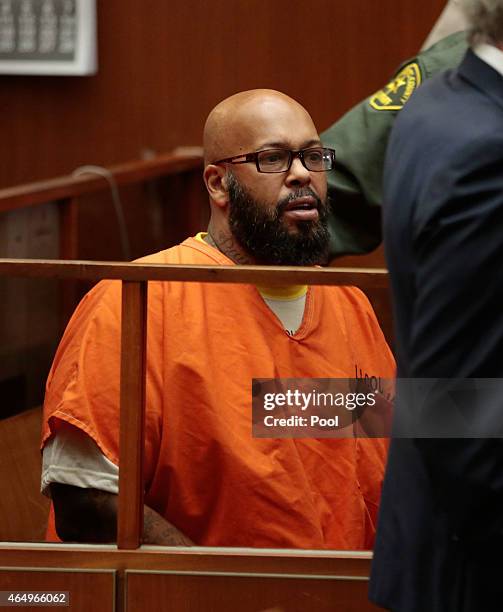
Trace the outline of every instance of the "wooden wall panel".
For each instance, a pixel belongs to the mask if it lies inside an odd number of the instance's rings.
[[[41,409],[37,408],[0,421],[0,541],[36,541],[44,539],[49,508],[49,500],[40,493],[41,455],[39,450],[41,425]]]
[[[343,612],[370,612],[376,609],[365,601],[372,554],[364,552],[322,552],[290,550],[218,549],[147,547],[134,551],[121,551],[111,546],[53,545],[0,545],[0,590],[19,588],[38,588],[38,577],[47,577],[46,586],[55,586],[59,576],[67,576],[67,589],[72,591],[74,604],[89,603],[89,597],[95,597],[96,604],[101,604],[100,591],[107,602],[109,575],[103,576],[105,569],[116,569],[116,610],[131,612],[152,612],[169,610],[175,612],[208,612],[232,610],[260,612],[304,612],[336,610]],[[89,592],[82,596],[81,585],[86,579]],[[103,610],[97,605],[90,605],[86,610]],[[78,575],[77,568],[87,570]],[[101,570],[93,575],[92,569]],[[55,578],[50,578],[51,569]]]
[[[112,570],[65,570],[30,568],[0,568],[0,591],[10,591],[69,592],[69,606],[54,606],[50,609],[62,610],[72,612],[115,612],[115,580],[116,572]],[[34,606],[17,606],[9,609],[17,611],[26,610],[34,611]]]
[[[305,104],[321,131],[356,102],[381,86],[400,61],[417,50],[444,5],[444,0],[396,0],[389,4],[370,0],[274,0],[180,0],[139,2],[135,0],[98,0],[99,72],[95,77],[0,76],[0,124],[3,144],[0,154],[0,187],[67,173],[85,163],[108,165],[139,157],[145,151],[166,151],[180,145],[199,145],[205,116],[214,104],[232,92],[255,87],[272,87],[285,91]]]
[[[327,576],[323,577],[307,577],[297,576],[283,577],[278,575],[260,576],[231,574],[223,575],[195,575],[176,573],[155,573],[126,571],[126,609],[137,611],[162,612],[168,608],[177,612],[228,612],[237,610],[245,612],[326,612],[337,610],[348,612],[371,612],[379,609],[368,602],[368,579]]]
[[[41,403],[43,396],[42,388],[49,369],[50,360],[56,347],[56,338],[59,328],[58,281],[15,278],[0,278],[0,398],[0,419],[16,413],[27,406],[32,407]],[[11,258],[31,257],[36,258],[57,258],[59,239],[57,206],[49,203],[41,206],[31,207],[0,214],[0,257]]]

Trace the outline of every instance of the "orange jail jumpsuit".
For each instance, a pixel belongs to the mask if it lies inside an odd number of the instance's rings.
[[[198,544],[213,546],[287,547],[310,549],[371,549],[388,444],[383,439],[257,439],[252,437],[251,386],[252,378],[355,378],[355,371],[382,378],[394,377],[394,361],[367,298],[356,288],[319,286],[309,287],[302,324],[294,335],[290,336],[253,286],[245,285],[175,282],[149,282],[148,295],[146,421],[144,474],[146,489],[145,502]],[[43,445],[64,421],[88,433],[108,459],[118,465],[121,284],[117,281],[102,281],[85,296],[70,321],[57,352],[48,378],[44,411]],[[191,237],[178,246],[142,259],[142,263],[213,264],[233,265],[226,255]]]

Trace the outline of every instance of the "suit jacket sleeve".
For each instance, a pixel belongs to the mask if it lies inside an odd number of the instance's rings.
[[[503,181],[502,163],[503,135],[489,141],[469,143],[462,151],[463,159],[451,159],[438,173],[416,207],[414,246],[417,264],[415,309],[409,351],[412,357],[410,375],[416,378],[445,376],[444,391],[422,406],[421,419],[429,421],[441,415],[443,423],[459,422],[460,413],[466,425],[463,439],[438,439],[417,438],[416,443],[426,461],[439,504],[448,512],[454,532],[475,547],[503,534],[503,383],[499,383],[501,393],[486,393],[475,384],[467,391],[467,378],[501,378],[503,347]]]

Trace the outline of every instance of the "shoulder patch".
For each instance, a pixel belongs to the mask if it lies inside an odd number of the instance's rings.
[[[371,107],[377,110],[384,110],[388,111],[395,110],[401,110],[412,94],[421,83],[421,72],[418,63],[413,62],[406,65],[384,88],[380,90],[370,98],[369,103]]]

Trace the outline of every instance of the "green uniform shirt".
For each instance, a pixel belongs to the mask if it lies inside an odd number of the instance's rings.
[[[467,48],[465,32],[458,32],[445,38],[400,66],[394,77],[384,88],[358,104],[320,135],[324,145],[336,149],[336,169],[328,174],[329,194],[331,209],[329,223],[331,239],[330,246],[331,257],[347,254],[365,253],[374,249],[381,241],[382,178],[384,159],[389,133],[396,115],[421,83],[438,72],[457,66],[460,62]]]

